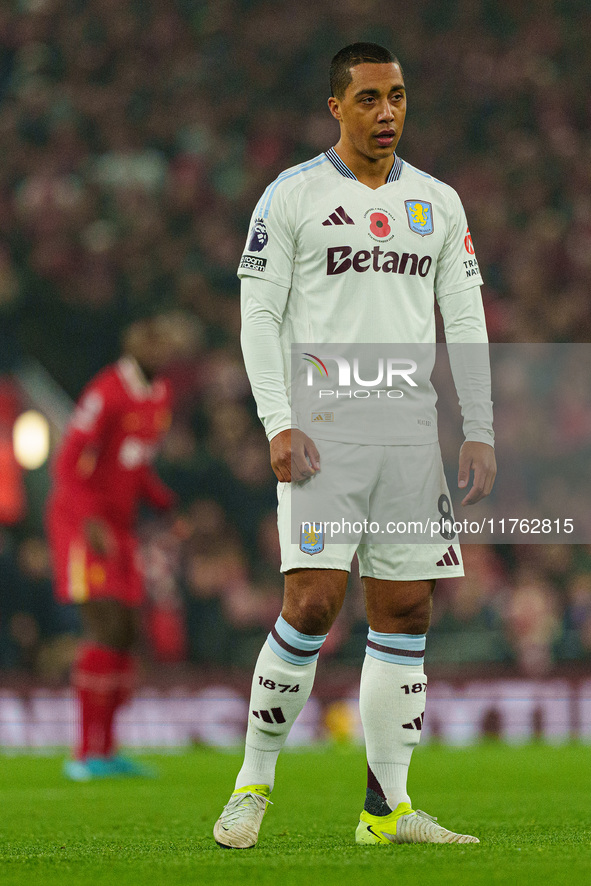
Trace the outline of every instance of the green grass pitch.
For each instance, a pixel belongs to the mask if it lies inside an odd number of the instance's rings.
[[[159,779],[71,784],[62,779],[59,758],[7,757],[2,762],[0,780],[0,882],[5,886],[16,884],[119,886],[254,884],[265,886],[337,886],[405,883],[423,886],[456,884],[566,884],[574,886],[591,882],[591,748],[577,745],[556,748],[540,745],[510,748],[496,743],[461,750],[430,746],[415,751],[409,787],[415,804],[438,817],[444,825],[480,836],[481,845],[357,847],[352,840],[365,789],[365,762],[361,749],[339,747],[284,753],[279,762],[277,783],[257,848],[243,852],[218,849],[211,836],[212,825],[231,790],[240,759],[238,754],[199,749],[177,756],[150,757],[160,770]]]

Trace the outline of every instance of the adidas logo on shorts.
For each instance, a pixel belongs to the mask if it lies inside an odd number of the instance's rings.
[[[436,566],[446,566],[459,565],[459,561],[454,549],[453,546],[449,546],[447,551],[442,558],[436,564]]]

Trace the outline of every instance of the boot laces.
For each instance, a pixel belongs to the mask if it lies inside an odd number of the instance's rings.
[[[422,810],[418,809],[414,811],[416,812],[416,814],[420,817],[428,820],[434,823],[437,823],[437,817],[431,815]]]
[[[238,794],[231,797],[229,801],[225,806],[223,815],[224,823],[229,825],[233,824],[258,805],[257,800],[262,799],[267,804],[272,804],[272,801],[262,795],[251,792]]]

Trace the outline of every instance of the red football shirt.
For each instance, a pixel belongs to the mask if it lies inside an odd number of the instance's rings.
[[[163,379],[147,384],[136,362],[131,357],[122,357],[119,361],[100,372],[89,384],[83,393],[68,426],[55,460],[53,470],[54,486],[50,508],[76,519],[92,516],[102,517],[122,528],[129,529],[133,524],[139,502],[143,500],[164,509],[173,503],[173,494],[159,479],[150,466],[161,439],[169,426],[171,417],[171,398],[169,386]]]

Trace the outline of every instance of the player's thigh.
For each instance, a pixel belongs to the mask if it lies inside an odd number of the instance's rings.
[[[106,556],[95,552],[86,541],[84,530],[84,520],[71,520],[65,515],[55,514],[48,520],[48,535],[51,550],[55,592],[57,599],[63,603],[83,604],[91,600],[114,599],[129,607],[139,606],[143,598],[143,581],[134,538],[130,533],[117,527],[110,527],[114,545],[113,551]]]
[[[438,443],[421,446],[389,446],[381,474],[372,496],[370,516],[384,531],[372,536],[370,541],[359,546],[360,576],[387,581],[420,581],[464,575],[461,551],[456,536],[450,529],[446,514],[453,517],[448,489]],[[404,543],[391,543],[399,535],[398,530],[402,530]]]
[[[372,524],[379,528],[368,540],[388,543],[417,544],[453,540],[453,516],[451,502],[438,442],[432,444],[392,446],[383,447],[384,454],[378,479],[372,492],[370,503],[370,515]]]
[[[108,556],[102,557],[91,551],[88,552],[89,561],[98,565],[89,567],[94,579],[89,582],[88,599],[111,599],[118,602],[124,609],[140,607],[144,597],[144,588],[143,571],[136,538],[127,528],[110,525],[111,535],[114,543],[112,552]]]
[[[107,587],[113,583],[113,571],[117,573],[117,566],[113,559],[96,554],[87,543],[83,527],[83,521],[72,521],[54,514],[48,524],[48,535],[51,551],[55,595],[59,602],[67,604],[72,603],[81,604],[94,597],[104,595]]]
[[[278,483],[278,530],[281,554],[281,571],[286,574],[294,570],[341,570],[350,571],[351,562],[357,546],[355,543],[343,544],[331,543],[323,523],[317,520],[312,515],[309,527],[298,525],[299,541],[293,541],[292,528],[292,483]]]
[[[317,440],[322,470],[304,482],[278,485],[278,523],[283,572],[295,569],[325,569],[350,570],[350,563],[363,534],[369,507],[370,493],[375,483],[380,464],[382,447]]]

